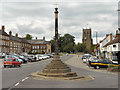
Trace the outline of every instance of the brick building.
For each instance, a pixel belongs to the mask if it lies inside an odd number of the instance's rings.
[[[5,53],[9,52],[14,53],[20,54],[20,53],[24,52],[28,53],[29,52],[37,52],[41,53],[42,52],[47,53],[51,53],[51,46],[50,41],[46,41],[45,38],[45,37],[42,39],[28,40],[27,40],[24,38],[18,37],[18,33],[17,32],[15,36],[12,35],[12,30],[11,32],[10,30],[8,35],[5,31],[5,27],[3,25],[2,28],[0,31],[0,52]]]
[[[51,53],[51,46],[50,42],[45,40],[45,37],[42,38],[44,39],[37,39],[37,38],[32,40],[28,40],[28,41],[31,45],[31,49],[32,53]]]

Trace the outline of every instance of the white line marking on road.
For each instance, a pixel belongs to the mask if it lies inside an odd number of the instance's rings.
[[[22,79],[22,82],[29,78],[30,77],[25,77],[27,78]]]
[[[95,78],[89,75],[90,78],[95,79]]]
[[[26,79],[30,78],[28,77],[24,78]]]
[[[16,83],[15,86],[18,86],[19,84],[20,83]]]
[[[22,79],[22,82],[26,80],[24,79]]]

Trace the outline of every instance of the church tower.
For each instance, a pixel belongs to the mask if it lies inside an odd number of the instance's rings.
[[[82,42],[83,43],[85,44],[88,51],[89,51],[93,43],[91,31],[91,28],[87,27],[82,29],[84,30],[83,31]]]

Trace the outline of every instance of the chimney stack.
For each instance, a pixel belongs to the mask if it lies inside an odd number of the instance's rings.
[[[118,34],[118,30],[116,30],[116,34]]]
[[[106,37],[110,36],[108,35],[110,34],[106,34]]]
[[[10,37],[12,34],[12,32],[10,30],[9,33]]]
[[[37,41],[37,36],[36,39]]]
[[[16,33],[16,37],[18,37],[18,33]]]
[[[2,26],[2,31],[5,31],[5,26]]]
[[[44,42],[45,41],[45,37],[43,37]]]
[[[113,38],[112,37],[112,32],[110,35],[110,40],[111,42]]]

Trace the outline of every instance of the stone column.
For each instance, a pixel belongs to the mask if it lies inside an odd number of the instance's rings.
[[[59,56],[58,43],[58,8],[55,8],[55,13],[54,11],[55,15],[55,55],[53,59],[42,71],[43,72],[41,72],[37,74],[49,77],[71,77],[76,76],[78,75],[74,72],[71,72],[71,70],[66,64],[62,62]]]
[[[58,8],[55,8],[55,13],[54,11],[55,15],[55,55],[59,55],[58,44]]]

